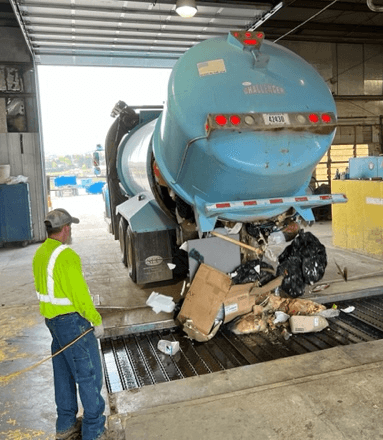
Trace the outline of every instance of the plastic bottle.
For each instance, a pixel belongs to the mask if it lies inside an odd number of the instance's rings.
[[[176,354],[179,350],[179,342],[177,341],[173,341],[163,340],[161,339],[158,343],[157,348],[162,352],[168,355],[172,355]]]
[[[346,167],[345,172],[345,178],[346,180],[350,178],[349,169],[349,167]]]

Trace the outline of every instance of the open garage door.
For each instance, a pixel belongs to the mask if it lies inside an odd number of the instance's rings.
[[[341,122],[331,147],[321,160],[315,171],[316,185],[327,184],[331,186],[331,182],[334,178],[337,170],[341,173],[345,171],[348,166],[349,159],[355,157],[361,157],[371,155],[380,155],[380,144],[382,136],[382,118],[372,118],[347,125],[348,122]]]

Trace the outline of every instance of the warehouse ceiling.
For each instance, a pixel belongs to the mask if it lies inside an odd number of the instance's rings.
[[[383,0],[289,0],[282,2],[272,0],[263,2],[244,0],[233,1],[227,0],[197,0],[197,14],[192,18],[180,18],[175,11],[176,0],[136,0],[132,1],[114,0],[0,0],[0,26],[20,26],[38,64],[93,65],[172,67],[182,53],[200,41],[225,34],[231,29],[258,29],[264,31],[267,39],[271,40],[383,44],[383,11]]]

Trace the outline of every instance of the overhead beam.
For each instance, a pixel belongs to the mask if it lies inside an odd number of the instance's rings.
[[[46,41],[42,42],[37,42],[33,41],[31,45],[35,48],[42,48],[46,47],[60,49],[80,50],[109,51],[124,51],[137,50],[131,47],[138,48],[142,47],[149,51],[166,51],[170,49],[175,52],[184,52],[194,45],[192,44],[188,47],[181,47],[170,44],[162,44],[140,43],[125,44],[119,45],[115,43],[111,44],[95,42],[84,42],[72,44],[68,44],[68,42],[59,41],[54,44]]]
[[[357,3],[349,2],[338,1],[329,7],[328,10],[332,10],[354,12],[358,12],[369,13],[374,14],[374,12],[369,9],[366,2]],[[326,6],[327,2],[315,0],[297,0],[288,5],[289,9],[299,9],[297,8],[306,9],[316,9],[321,10]]]
[[[171,48],[171,50],[162,49],[157,47],[153,47],[149,45],[133,45],[136,46],[142,46],[147,49],[136,49],[130,48],[126,49],[106,47],[83,45],[78,45],[74,46],[65,44],[60,46],[54,46],[45,44],[37,45],[39,46],[33,44],[32,46],[36,52],[41,52],[42,49],[47,48],[51,51],[54,49],[61,50],[65,50],[72,54],[79,51],[91,51],[92,53],[103,52],[113,53],[124,52],[152,53],[173,53],[178,55],[178,56],[185,52],[188,49],[181,50],[177,47]],[[56,53],[60,53],[59,51]]]
[[[173,59],[177,59],[184,53],[159,50],[157,51],[152,50],[150,51],[136,50],[132,49],[128,51],[117,51],[105,50],[105,49],[96,51],[92,49],[91,51],[87,48],[83,49],[82,48],[83,52],[78,51],[74,51],[69,48],[68,47],[66,52],[62,51],[56,51],[49,47],[47,50],[43,50],[40,48],[36,48],[35,51],[36,55],[48,55],[46,54],[55,55],[62,55],[83,57],[86,56],[95,56],[116,57],[131,56],[144,58],[148,57],[152,58],[152,57]]]
[[[44,31],[39,31],[34,29],[33,26],[46,27],[56,29],[67,29],[71,31],[75,30],[83,31],[92,30],[96,30],[98,31],[97,35],[105,35],[99,31],[105,31],[114,33],[118,32],[118,35],[122,35],[122,33],[144,34],[146,35],[152,33],[156,35],[159,33],[158,28],[149,29],[129,28],[116,28],[115,26],[111,27],[102,27],[95,25],[81,25],[75,24],[61,25],[45,24],[47,25],[27,24],[28,34],[32,36],[41,32],[44,33]],[[194,31],[173,31],[164,29],[160,31],[161,35],[173,35],[175,34],[187,37],[191,37],[194,39],[206,36],[213,37],[222,35],[222,32],[205,31],[202,33],[197,33]],[[68,32],[64,32],[58,31],[57,34],[62,35],[68,35]],[[75,35],[88,35],[80,33]],[[57,32],[50,32],[50,33],[55,34]]]
[[[63,34],[62,38],[45,38],[39,34],[32,35],[31,41],[37,44],[45,42],[51,43],[69,42],[77,43],[82,42],[91,42],[94,44],[114,44],[119,45],[136,44],[135,41],[142,43],[146,41],[150,41],[159,42],[160,44],[167,43],[171,41],[183,45],[183,47],[189,47],[195,43],[203,41],[202,38],[192,40],[167,37],[159,37],[155,36],[151,37],[125,36],[103,36],[99,34],[73,35]],[[85,38],[91,38],[94,40],[90,41]],[[125,42],[122,40],[130,40]],[[58,35],[53,34],[53,37]]]
[[[370,33],[382,34],[382,26],[361,25],[349,24],[333,23],[329,23],[315,22],[311,21],[305,25],[301,26],[299,29],[300,32],[305,31],[324,31],[328,34],[330,32],[338,33],[343,32],[351,33],[357,29],[357,33]],[[262,26],[261,30],[272,29],[279,29],[279,34],[283,33],[282,29],[292,29],[302,23],[298,21],[282,20],[273,20],[268,21]]]
[[[182,18],[178,16],[171,20],[165,22],[158,20],[149,20],[146,18],[139,18],[131,19],[127,17],[121,18],[112,18],[81,16],[43,14],[38,16],[37,21],[35,16],[32,17],[28,16],[22,16],[26,25],[47,26],[48,24],[43,22],[39,22],[39,19],[52,20],[66,20],[70,22],[75,21],[95,22],[125,24],[135,24],[157,26],[178,26],[190,28],[203,27],[223,28],[224,29],[233,28],[233,25],[228,24],[223,25],[214,23],[202,22],[198,22],[194,19],[192,23],[182,21]],[[244,18],[231,19],[231,22],[236,21],[242,21],[244,27],[249,21],[249,17],[242,17]],[[53,22],[51,26],[56,26]],[[160,28],[156,29],[160,32]]]
[[[168,10],[158,9],[141,9],[125,7],[125,2],[118,8],[109,7],[81,6],[74,4],[59,4],[47,2],[32,3],[24,2],[19,6],[25,13],[27,17],[28,15],[29,8],[46,9],[51,9],[63,11],[72,11],[76,12],[75,16],[77,19],[77,12],[84,12],[106,13],[138,15],[167,17],[173,16],[183,20],[175,11],[175,4],[173,1],[172,8]],[[233,19],[237,19],[237,16],[212,13],[205,13],[199,12],[195,19],[213,19],[219,17],[220,20],[225,20],[232,21]],[[49,14],[41,13],[37,13],[34,11],[30,16],[37,17],[44,17],[49,16]],[[242,17],[238,17],[240,19],[249,19],[249,9],[243,10],[244,16]],[[253,17],[260,16],[265,12],[262,10],[256,10]],[[109,18],[102,17],[105,20],[109,21]]]

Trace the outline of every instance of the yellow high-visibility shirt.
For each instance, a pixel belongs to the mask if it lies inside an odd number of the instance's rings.
[[[33,272],[35,285],[37,294],[40,300],[40,313],[45,317],[50,319],[63,314],[77,312],[95,326],[101,325],[102,321],[101,315],[97,312],[92,301],[87,284],[83,276],[81,263],[81,259],[75,251],[69,247],[63,246],[61,242],[47,237],[45,242],[37,249],[33,259]],[[54,261],[55,255],[51,258],[54,251],[60,252]]]

